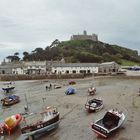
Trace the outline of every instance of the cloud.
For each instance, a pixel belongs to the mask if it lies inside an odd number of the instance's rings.
[[[69,1],[63,0],[29,0],[31,1],[23,0],[6,0],[4,1],[0,1],[0,52],[1,60],[4,55],[11,54],[14,50],[19,52],[26,51],[31,51],[37,47],[41,47],[44,48],[54,40],[56,39],[63,40],[69,40],[71,35],[81,33],[85,30],[90,34],[94,33],[98,34],[100,40],[112,44],[116,44],[133,49],[140,51],[139,47],[140,41],[139,42],[140,31],[139,27],[140,23],[140,8],[139,10],[140,1],[136,0],[135,1],[129,0],[117,0],[119,1],[113,0],[73,0]]]

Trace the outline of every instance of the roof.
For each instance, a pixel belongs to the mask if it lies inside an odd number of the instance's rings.
[[[115,66],[119,67],[120,65],[113,61],[112,62],[108,62],[102,63],[98,66],[102,67],[106,67],[104,68],[111,67],[115,67],[113,66],[117,67]],[[115,64],[115,65],[114,66],[114,64]]]
[[[117,64],[117,63],[113,61],[111,62],[106,62],[99,64],[102,65],[111,65],[115,63]]]
[[[57,64],[53,64],[52,67],[97,67],[100,65],[97,63],[61,63]]]

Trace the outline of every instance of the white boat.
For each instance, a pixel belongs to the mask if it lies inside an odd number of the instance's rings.
[[[15,87],[15,85],[11,82],[9,83],[5,83],[2,88],[2,90],[3,90],[8,93],[10,91],[14,89]]]
[[[85,105],[85,109],[89,112],[93,112],[94,110],[94,112],[98,111],[103,108],[103,100],[95,98],[91,99],[88,99]]]
[[[107,111],[103,117],[90,125],[92,130],[93,131],[99,136],[103,137],[107,137],[111,135],[112,133],[113,132],[121,126],[125,120],[125,118],[126,118],[124,113],[122,112],[120,112],[116,110],[117,111],[113,110],[108,110],[110,111]]]
[[[22,135],[25,136],[29,136],[40,135],[50,131],[53,129],[57,128],[59,124],[59,113],[55,107],[47,107],[45,110],[39,113],[35,113],[35,114],[33,113],[29,115],[25,115],[25,117],[23,114],[23,119],[21,125],[20,123],[21,131]]]

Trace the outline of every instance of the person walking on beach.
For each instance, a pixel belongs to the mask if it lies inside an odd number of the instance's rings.
[[[140,89],[139,87],[138,96],[140,96]]]
[[[50,82],[49,90],[53,89],[52,88],[52,84]]]
[[[46,86],[46,92],[48,90],[48,86]]]

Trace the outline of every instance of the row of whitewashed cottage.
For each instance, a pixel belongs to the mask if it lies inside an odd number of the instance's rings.
[[[5,62],[1,63],[0,68],[0,74],[78,74],[83,73],[87,74],[102,73],[107,73],[118,72],[120,69],[120,65],[113,61],[114,62],[98,63],[66,63],[59,61],[60,62],[50,61],[33,61],[27,62],[21,61],[23,62]]]

